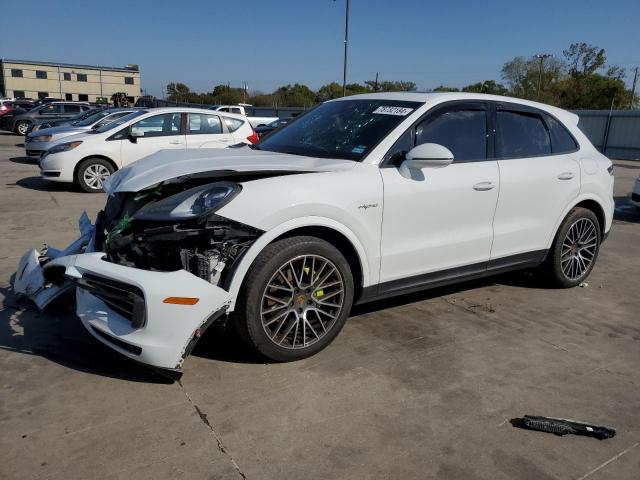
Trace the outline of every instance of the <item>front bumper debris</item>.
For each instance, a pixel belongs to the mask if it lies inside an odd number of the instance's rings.
[[[146,270],[112,263],[105,260],[106,253],[92,251],[95,228],[84,213],[80,220],[81,237],[62,251],[49,247],[41,252],[34,250],[27,252],[20,261],[14,283],[14,291],[30,298],[41,309],[62,293],[76,287],[76,312],[85,327],[96,339],[133,360],[163,369],[178,370],[204,330],[225,314],[231,302],[231,295],[226,291],[184,270],[167,272]],[[170,302],[171,298],[198,299],[194,304],[178,304]]]
[[[86,213],[84,211],[79,220],[79,228],[81,235],[78,239],[62,250],[46,245],[42,251],[32,249],[26,252],[19,262],[14,281],[14,292],[27,297],[31,299],[39,309],[43,309],[53,300],[74,287],[73,283],[67,280],[53,283],[45,279],[45,269],[50,268],[49,263],[54,260],[59,260],[58,265],[64,266],[66,262],[65,257],[81,252],[91,241],[95,228],[91,223]]]

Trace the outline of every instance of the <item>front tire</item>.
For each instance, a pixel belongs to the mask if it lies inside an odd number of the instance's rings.
[[[106,160],[101,158],[90,158],[81,162],[76,172],[76,176],[75,180],[77,184],[84,192],[91,193],[97,193],[102,192],[102,182],[108,178],[114,171],[112,164]]]
[[[280,240],[266,247],[255,260],[247,273],[234,315],[236,328],[245,341],[254,349],[273,361],[293,361],[311,356],[328,346],[338,334],[346,322],[353,302],[354,288],[352,272],[346,259],[333,245],[319,238],[307,236],[299,236]]]
[[[30,121],[20,121],[16,123],[15,128],[15,133],[23,136],[27,134],[28,129],[30,125]]]
[[[570,211],[558,230],[557,234],[544,266],[551,282],[556,286],[562,288],[568,288],[576,286],[583,282],[591,272],[595,264],[599,250],[601,239],[601,232],[599,222],[595,214],[590,210],[580,207],[576,207]]]

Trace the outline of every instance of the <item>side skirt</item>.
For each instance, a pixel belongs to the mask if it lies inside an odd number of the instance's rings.
[[[498,274],[537,266],[544,262],[549,250],[538,250],[496,259],[465,266],[428,273],[382,283],[364,288],[361,295],[355,304],[361,304],[390,297],[448,285]]]

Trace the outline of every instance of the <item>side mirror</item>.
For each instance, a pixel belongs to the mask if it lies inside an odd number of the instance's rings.
[[[137,139],[144,136],[144,132],[142,132],[138,130],[131,130],[128,136],[129,141],[133,143],[137,143]]]
[[[447,148],[439,144],[431,143],[425,143],[412,148],[406,155],[402,166],[409,169],[438,168],[444,167],[452,163],[454,159],[453,153]]]

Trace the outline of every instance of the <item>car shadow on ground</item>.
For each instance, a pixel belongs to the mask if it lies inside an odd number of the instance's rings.
[[[614,216],[614,220],[633,223],[640,223],[640,208],[637,207],[629,202],[629,196],[614,196],[615,205]]]
[[[23,178],[17,181],[14,185],[24,188],[37,191],[54,192],[73,192],[77,194],[78,190],[74,188],[73,184],[53,182],[48,181],[38,176],[32,176]]]
[[[38,157],[32,156],[23,156],[19,157],[12,157],[8,160],[14,163],[28,165],[32,165],[37,166],[38,164]]]
[[[112,350],[95,339],[89,334],[76,316],[73,308],[75,303],[71,295],[61,298],[46,309],[45,313],[39,312],[14,294],[11,287],[0,287],[0,295],[4,296],[4,306],[0,312],[0,349],[29,355],[38,356],[68,368],[87,373],[130,381],[150,383],[173,383],[172,379],[134,362]]]

